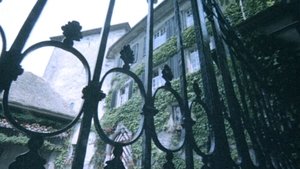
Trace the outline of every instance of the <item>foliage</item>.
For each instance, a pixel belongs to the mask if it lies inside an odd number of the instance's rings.
[[[64,169],[66,164],[67,157],[68,151],[69,146],[68,141],[65,141],[62,146],[59,150],[59,153],[55,160],[55,168],[58,169]]]
[[[260,75],[262,79],[264,87],[269,93],[275,93],[278,100],[286,105],[291,105],[294,109],[295,112],[299,112],[300,99],[298,94],[300,90],[300,82],[299,78],[296,78],[300,72],[299,63],[300,65],[300,59],[293,50],[293,44],[286,44],[279,40],[259,34],[260,33],[253,33],[245,36],[248,38],[248,47],[251,52],[255,51],[257,55],[252,55],[252,64],[256,66],[257,71]]]
[[[188,48],[193,46],[196,42],[196,37],[194,29],[194,27],[189,27],[183,31],[183,44],[185,48]]]
[[[12,116],[20,123],[25,124],[39,124],[45,126],[50,127],[54,129],[59,129],[63,127],[65,125],[66,121],[61,121],[63,120],[58,121],[57,119],[53,119],[39,116],[37,114],[27,110],[22,110],[18,108],[14,108],[12,107],[10,111],[11,111]],[[0,119],[5,117],[4,116],[2,112],[2,109],[0,109]]]
[[[139,113],[141,113],[141,106],[143,103],[140,95],[134,90],[132,98],[123,105],[117,108],[111,108],[110,104],[112,97],[112,91],[109,92],[106,98],[106,108],[108,112],[106,112],[101,120],[101,124],[109,136],[115,130],[116,126],[121,122],[131,131],[137,131],[139,120]],[[154,121],[157,132],[166,131],[168,127],[167,121],[170,117],[170,111],[169,106],[173,104],[176,100],[171,93],[165,91],[161,91],[157,93],[155,100],[155,106],[160,112],[154,116]],[[192,109],[192,114],[196,123],[193,127],[194,134],[197,136],[195,139],[198,145],[204,152],[207,150],[208,130],[208,123],[206,114],[201,106],[195,105]],[[156,65],[166,61],[170,57],[177,53],[176,44],[176,39],[173,37],[167,42],[154,52],[154,65]],[[195,96],[192,86],[193,82],[202,83],[199,72],[196,72],[187,76],[188,88],[188,97],[192,100]],[[195,32],[193,27],[190,27],[183,32],[184,41],[184,48],[192,47],[195,43]],[[160,168],[165,161],[165,153],[153,146],[153,167],[156,168]],[[141,139],[137,141],[139,142],[132,145],[132,151],[136,160],[141,157],[142,150],[141,149]],[[173,161],[176,166],[182,166],[178,168],[185,168],[184,161],[180,155],[180,153],[176,153]],[[178,91],[180,90],[180,79],[176,79],[171,82],[174,89]],[[126,76],[119,76],[115,82],[117,82],[116,88],[118,88],[119,84],[123,84],[126,80]],[[136,72],[142,72],[142,66],[137,65],[135,71]]]
[[[108,135],[115,129],[117,125],[121,122],[131,131],[137,131],[138,126],[139,122],[139,115],[141,112],[141,107],[143,103],[141,97],[135,89],[136,92],[132,94],[132,98],[123,105],[117,108],[110,108],[110,104],[112,92],[109,92],[106,99],[107,111],[101,120],[101,124],[104,129]],[[155,101],[155,106],[159,111],[159,113],[155,115],[154,119],[157,132],[158,131],[166,131],[168,126],[167,127],[167,122],[170,117],[169,106],[175,102],[175,98],[168,92],[163,91],[157,93]],[[153,153],[155,154],[153,157],[153,167],[158,167],[159,169],[165,160],[165,154],[160,150],[153,148]],[[187,78],[189,86],[188,87],[188,94],[192,99],[194,96],[192,89],[192,84],[195,80],[200,83],[200,79],[199,72],[195,72],[197,73],[190,74]],[[141,151],[141,138],[138,142],[132,145],[132,149],[135,159],[141,158],[142,149]],[[195,128],[195,131],[203,131],[203,124],[201,123],[207,120],[202,119],[207,117],[195,114],[195,117],[200,118],[196,120],[202,124]],[[172,85],[178,92],[179,88],[179,79],[175,79],[177,80],[172,81]],[[181,158],[177,157],[174,163],[182,162]],[[203,143],[207,137],[197,137],[197,139],[201,139]],[[194,111],[194,113],[203,114],[202,110],[198,109],[200,112]],[[202,130],[197,130],[201,128]]]
[[[127,128],[131,131],[136,131],[137,127],[138,127],[139,121],[138,119],[140,115],[141,111],[142,100],[140,96],[136,93],[137,94],[133,94],[132,99],[131,99],[123,105],[120,107],[116,109],[112,109],[112,111],[106,112],[101,120],[101,124],[105,131],[109,132],[113,131],[117,127],[118,123],[122,121]]]
[[[176,53],[176,40],[175,38],[171,38],[170,40],[163,45],[157,50],[154,52],[153,57],[153,63],[156,65],[161,64],[159,63],[165,62],[168,58]]]
[[[161,47],[154,51],[153,56],[153,61],[154,65],[158,65],[166,61],[167,61],[168,58],[176,54],[177,52],[177,44],[176,39],[175,37],[171,37],[168,41],[161,46]],[[189,27],[183,31],[183,44],[185,48],[192,47],[195,43],[195,34],[194,27]]]
[[[102,120],[102,124],[104,128],[108,126],[114,126],[111,128],[105,128],[111,132],[112,132],[118,123],[122,121],[129,130],[136,131],[138,126],[138,118],[141,111],[140,107],[143,103],[141,97],[136,93],[134,93],[132,98],[125,104],[117,108],[109,108],[112,93],[111,91],[107,97],[107,108],[109,111],[104,116]],[[195,138],[197,144],[203,152],[208,151],[207,146],[209,134],[209,128],[206,113],[201,106],[196,104],[192,109],[192,118],[197,122],[193,127]],[[155,101],[155,106],[159,111],[159,113],[155,115],[154,119],[155,125],[157,131],[164,131],[168,127],[166,123],[170,116],[168,107],[176,100],[167,92],[158,92]],[[176,42],[176,38],[172,37],[171,39],[155,51],[153,57],[154,66],[160,64],[166,61],[177,52]],[[257,1],[244,1],[245,9],[245,13],[247,17],[251,17],[261,11],[274,4],[276,0],[259,0]],[[230,21],[235,25],[242,22],[242,13],[238,3],[236,2],[228,4],[225,14],[230,17]],[[225,120],[226,130],[229,141],[232,158],[236,161],[238,158],[236,149],[236,145],[231,127],[227,120]],[[183,35],[184,39],[184,48],[192,47],[195,43],[195,35],[194,28],[190,27],[184,31]],[[153,168],[160,168],[165,161],[165,154],[154,146],[153,147]],[[195,81],[202,84],[199,72],[187,76],[188,86],[188,97],[192,100],[195,96],[192,89],[192,83]],[[136,160],[141,157],[141,139],[137,143],[133,144],[132,147],[133,153]],[[178,152],[175,156],[173,161],[178,168],[185,168],[183,160]],[[222,80],[220,73],[217,70],[217,79],[219,88],[222,98],[225,98],[223,85],[221,84]],[[270,57],[264,60],[261,64],[277,66],[278,60]],[[177,79],[172,81],[172,86],[179,92],[179,79]],[[139,66],[136,70],[140,76],[143,66],[138,65]],[[233,77],[235,92],[239,95],[235,80]],[[124,80],[119,77],[121,85]],[[247,134],[247,143],[250,140]],[[226,106],[226,99],[224,99],[225,105]],[[263,58],[255,58],[259,60]],[[229,66],[231,70],[231,65],[229,65]],[[269,75],[265,76],[269,78]]]
[[[0,133],[0,144],[7,144],[22,145],[26,145],[29,139],[29,138],[25,136],[20,134],[19,136],[8,136],[2,133]],[[62,146],[54,144],[46,140],[42,148],[43,150],[52,151],[60,151],[62,150]]]
[[[142,63],[138,64],[136,67],[135,65],[135,70],[133,72],[137,75],[139,75],[137,76],[141,75],[144,70],[145,65],[143,64],[145,63]]]
[[[63,121],[58,121],[56,120],[38,116],[29,111],[12,108],[11,107],[12,114],[20,123],[28,125],[32,125],[36,127],[41,127],[48,130],[59,129],[63,127],[64,126]],[[66,142],[62,137],[63,143],[59,144],[50,142],[51,141],[45,140],[45,141],[41,149],[47,151],[56,152],[58,155],[55,160],[55,165],[57,169],[63,169],[65,165],[65,159],[68,151],[67,147],[68,147]],[[3,133],[0,133],[0,145],[8,145],[6,144],[13,145],[19,145],[26,146],[28,142],[29,138],[23,134],[21,133],[16,134],[18,135],[9,136]],[[0,121],[2,117],[1,118],[2,113],[0,116]],[[10,129],[13,130],[15,129]]]
[[[100,141],[96,142],[96,144],[97,150],[96,150],[92,160],[94,164],[97,164],[93,167],[95,167],[95,169],[102,169],[104,168],[105,152],[106,148],[106,144],[105,144],[101,141]],[[97,136],[97,140],[101,140],[98,135]]]
[[[249,18],[253,16],[271,6],[277,1],[275,0],[252,0],[248,1],[243,1],[244,12],[246,16],[246,18]],[[237,2],[232,2],[228,4],[227,4],[225,8],[224,15],[225,13],[226,18],[228,18],[231,23],[231,24],[236,25],[242,22],[243,20],[241,8],[240,4]]]

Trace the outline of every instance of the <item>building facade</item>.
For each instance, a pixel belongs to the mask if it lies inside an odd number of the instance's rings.
[[[125,134],[132,136],[120,142],[128,142],[134,137],[134,133],[138,130],[138,126],[139,114],[141,113],[143,102],[139,94],[137,86],[133,79],[121,73],[114,73],[113,76],[105,105],[105,113],[102,120],[104,129],[108,135],[114,136],[119,134],[121,136]],[[166,83],[162,76],[162,71],[167,64],[173,73],[174,81],[178,81],[181,76],[181,72],[182,64],[180,56],[176,48],[177,25],[174,14],[173,1],[164,1],[155,8],[154,16],[153,49],[154,47],[153,55],[154,69],[153,67],[152,90],[153,93],[160,87]],[[138,75],[143,83],[146,84],[145,74],[146,50],[146,17],[139,22],[126,34],[112,45],[108,50],[106,57],[115,61],[113,67],[122,67],[124,63],[120,56],[120,52],[125,45],[129,45],[134,54],[134,61],[130,66],[130,70]],[[180,138],[183,117],[180,111],[178,104],[173,97],[168,95],[170,99],[164,103],[161,99],[157,104],[161,104],[162,115],[157,116],[157,131],[160,142],[165,146],[170,148],[175,147]],[[184,50],[186,73],[192,76],[200,71],[200,62],[197,48],[193,40],[188,41],[188,36],[192,36],[194,23],[190,1],[179,1],[181,26],[184,36],[185,49]],[[136,149],[140,142],[124,148],[122,159],[133,159],[131,161],[122,160],[126,168],[138,168],[141,164],[141,157]],[[158,150],[154,150],[156,156],[153,159],[153,169],[162,166],[164,157],[162,152]],[[113,158],[111,149],[105,149],[106,160],[110,160]],[[182,161],[184,152],[180,151],[176,156]],[[165,97],[164,92],[157,92],[157,97]],[[123,127],[123,133],[118,132]],[[113,121],[110,117],[114,117]]]
[[[56,92],[60,94],[63,99],[67,101],[68,107],[78,114],[81,110],[83,102],[82,95],[82,89],[88,85],[88,78],[83,65],[78,59],[71,54],[59,48],[54,48],[53,52],[51,56],[43,77],[51,86]],[[92,72],[95,68],[96,61],[99,48],[101,28],[93,29],[92,30],[82,31],[82,39],[78,42],[74,42],[73,48],[75,48],[84,56],[88,63]],[[107,49],[131,29],[128,23],[122,23],[111,26],[107,44]],[[93,157],[96,150],[96,139],[98,138],[95,132],[91,132],[89,138],[87,149],[87,152],[84,164],[84,168],[88,169],[90,168],[94,168],[94,164]],[[67,161],[63,166],[69,168],[71,165],[79,133],[80,123],[72,130],[68,150],[68,154],[63,158]],[[104,64],[102,68],[103,74],[114,66],[114,60],[106,57],[104,59]],[[110,81],[112,77],[109,76],[103,86],[102,89],[105,93],[109,91],[110,87]],[[103,114],[103,102],[100,102],[98,106],[98,111],[100,118]],[[64,37],[62,36],[51,37],[51,40],[58,41],[63,41]]]
[[[178,51],[176,37],[178,33],[177,23],[175,19],[172,1],[164,1],[155,8],[154,21],[153,48],[153,58],[152,91],[158,113],[154,117],[155,129],[159,141],[162,145],[171,149],[180,143],[183,130],[183,115],[175,98],[169,93],[159,89],[167,83],[162,76],[167,64],[173,74],[172,85],[176,91],[180,91],[180,83],[182,76],[182,69],[184,64],[188,85],[189,106],[193,104],[192,100],[196,97],[191,91],[193,82],[202,83],[199,71],[201,70],[200,56],[195,42],[194,21],[190,1],[179,0],[180,17],[184,49],[184,60],[181,59]],[[107,76],[102,89],[106,95],[105,100],[100,102],[98,109],[101,120],[101,126],[109,138],[114,141],[123,143],[130,142],[140,128],[139,121],[144,104],[135,80],[120,71],[116,71]],[[112,26],[105,55],[102,76],[112,68],[120,68],[124,66],[120,51],[128,44],[131,48],[134,58],[130,66],[130,70],[139,76],[142,83],[148,83],[145,77],[146,67],[146,18],[144,18],[131,29],[126,23]],[[45,73],[44,77],[52,86],[68,102],[67,107],[76,112],[80,111],[82,102],[82,90],[87,84],[83,65],[61,49],[55,48]],[[240,152],[237,152],[238,146],[233,130],[232,120],[230,115],[231,111],[225,109],[231,106],[226,104],[226,96],[222,84],[224,80],[219,69],[218,59],[212,58],[214,62],[212,63],[217,73],[215,77],[217,81],[216,88],[220,90],[221,114],[225,128],[224,135],[228,137],[227,144],[229,151],[228,160],[239,163]],[[84,168],[103,168],[107,162],[115,158],[113,154],[115,147],[103,143],[92,129],[89,140]],[[201,150],[208,154],[209,150],[211,124],[209,124],[206,110],[198,107],[195,111],[191,111],[192,120],[195,121],[195,139]],[[92,70],[94,69],[99,43],[99,29],[83,31],[83,39],[74,45],[86,58]],[[142,161],[142,141],[138,141],[133,144],[123,147],[122,162],[126,168],[140,168]],[[65,168],[69,167],[74,155],[74,148],[77,142],[79,125],[72,132]],[[152,168],[160,168],[165,162],[165,153],[154,147],[152,151]],[[249,138],[250,134],[244,139],[250,146],[245,148],[251,162],[255,165],[259,163],[256,157],[255,147]],[[179,168],[185,168],[184,161],[185,155],[183,150],[174,153],[174,164]],[[196,167],[209,165],[198,155],[194,155]],[[209,40],[209,51],[214,57],[216,45],[213,36]],[[238,4],[242,11],[242,19],[246,18],[241,0]],[[225,44],[225,56],[229,56],[229,51]],[[236,96],[236,86],[233,86],[232,95]],[[61,41],[63,37],[54,37],[51,39]],[[245,129],[246,135],[251,130]],[[208,35],[214,35],[211,31]]]

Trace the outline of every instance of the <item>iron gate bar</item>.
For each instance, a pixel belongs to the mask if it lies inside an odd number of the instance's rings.
[[[92,119],[94,114],[98,113],[98,102],[105,98],[105,94],[101,91],[101,87],[99,81],[102,69],[103,61],[104,59],[108,36],[110,29],[110,25],[114,7],[115,3],[115,0],[110,0],[106,17],[104,25],[100,35],[100,45],[98,54],[96,64],[94,71],[93,78],[89,83],[87,87],[83,89],[83,97],[84,101],[83,106],[83,115],[80,128],[78,140],[76,146],[74,159],[72,163],[72,169],[82,169],[84,164],[89,134],[90,132]]]
[[[27,18],[18,34],[11,47],[7,52],[3,50],[1,54],[2,55],[0,61],[0,92],[1,94],[3,90],[7,90],[12,81],[17,79],[17,76],[23,73],[23,70],[20,65],[21,59],[22,61],[21,55],[22,49],[23,49],[28,38],[33,28],[43,9],[47,1],[48,0],[38,0]],[[3,41],[5,40],[4,38]]]
[[[181,69],[180,83],[180,89],[181,95],[183,102],[183,110],[184,118],[183,127],[184,125],[186,131],[185,142],[185,153],[186,159],[185,157],[186,167],[187,169],[194,168],[193,151],[193,135],[192,128],[195,123],[193,119],[192,121],[191,115],[191,111],[189,107],[189,99],[187,95],[187,85],[185,59],[184,51],[183,38],[181,26],[182,24],[180,17],[179,5],[178,0],[173,0],[174,12],[175,17],[175,21],[177,29],[175,27],[175,32],[177,33],[176,37],[177,43],[177,47],[178,53],[180,57],[179,70]]]
[[[229,70],[227,60],[227,56],[225,52],[224,43],[221,38],[221,34],[219,24],[216,17],[215,18],[216,11],[213,5],[211,0],[207,0],[207,10],[211,10],[208,12],[211,13],[208,18],[212,26],[212,33],[215,41],[216,47],[216,55],[218,59],[218,66],[220,70],[223,81],[223,84],[227,101],[228,111],[231,118],[230,122],[236,141],[237,149],[239,157],[241,161],[240,165],[244,168],[248,168],[251,169],[255,168],[252,163],[248,149],[249,149],[245,139],[245,137],[241,119],[241,114],[243,113],[234,91],[232,79]]]
[[[142,155],[142,168],[147,169],[151,169],[151,152],[152,148],[151,143],[151,134],[152,136],[151,126],[153,126],[153,117],[155,112],[153,112],[154,103],[152,99],[152,82],[153,55],[153,24],[154,26],[153,17],[154,10],[153,8],[154,0],[147,0],[148,4],[148,9],[146,33],[146,51],[145,72],[145,78],[147,83],[145,83],[146,94],[145,103],[143,110],[143,113],[145,117],[144,132],[143,142],[143,146],[142,148],[144,153]]]
[[[204,13],[203,0],[191,0],[194,20],[195,25],[196,43],[198,48],[199,56],[201,67],[201,73],[203,80],[203,85],[205,100],[206,103],[210,109],[210,113],[212,113],[208,115],[208,120],[211,125],[213,133],[213,140],[215,140],[214,151],[211,155],[207,162],[209,166],[215,169],[226,169],[233,168],[233,162],[230,156],[229,145],[225,130],[224,120],[221,103],[220,97],[216,80],[216,76],[214,71],[213,64],[211,56],[209,49],[209,36],[207,30],[205,18]],[[207,16],[210,17],[211,13],[207,13]]]

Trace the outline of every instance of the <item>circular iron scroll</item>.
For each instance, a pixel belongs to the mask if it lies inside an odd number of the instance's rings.
[[[150,132],[153,134],[152,137],[155,144],[158,148],[165,152],[177,152],[182,149],[183,145],[184,147],[185,139],[185,135],[186,133],[184,128],[183,126],[182,131],[180,137],[180,141],[176,147],[172,149],[167,148],[161,144],[160,140],[159,140],[157,135],[156,132],[155,125],[153,125],[154,127],[154,132]],[[157,94],[159,90],[164,90],[170,92],[175,98],[179,106],[182,117],[185,117],[184,111],[185,113],[183,101],[179,94],[177,93],[178,92],[171,87],[169,86],[164,85],[166,86],[162,86],[158,88],[157,88],[153,95],[153,100],[155,100],[156,94]]]
[[[192,137],[193,147],[195,152],[202,157],[206,157],[210,155],[214,152],[215,148],[215,138],[213,134],[214,133],[209,133],[212,134],[210,140],[210,146],[208,151],[207,154],[203,152],[202,151],[197,144],[194,137]],[[200,104],[206,113],[206,117],[207,116],[209,112],[208,111],[205,107],[205,105],[201,104],[199,101],[195,100],[193,100],[190,106],[190,110],[192,110],[192,109],[195,104]],[[193,134],[192,134],[193,136],[195,135]],[[209,124],[209,121],[208,122]]]
[[[97,111],[94,115],[94,124],[97,131],[99,135],[103,141],[114,146],[126,146],[132,144],[138,140],[138,139],[142,134],[144,123],[144,117],[141,113],[140,125],[139,123],[139,128],[132,139],[131,140],[131,141],[125,143],[115,142],[115,141],[110,139],[105,133],[102,128],[100,122],[98,115],[98,113]],[[130,71],[126,69],[122,68],[113,68],[106,72],[100,82],[100,86],[102,87],[103,83],[108,75],[112,73],[120,73],[125,74],[132,78],[134,81],[138,86],[141,95],[145,100],[145,95],[146,95],[144,87],[142,82],[137,75]]]
[[[82,107],[76,117],[68,124],[64,127],[55,131],[47,133],[45,133],[34,131],[29,130],[21,126],[15,119],[11,114],[9,110],[9,104],[8,106],[9,100],[9,92],[11,85],[10,85],[8,89],[4,91],[3,100],[3,104],[4,114],[9,122],[16,128],[30,136],[37,135],[45,137],[54,136],[62,133],[74,126],[80,118],[83,112],[83,108]],[[44,41],[35,44],[30,47],[26,50],[24,52],[22,55],[22,59],[24,59],[26,55],[33,51],[43,47],[56,47],[71,53],[78,58],[83,65],[86,71],[87,77],[89,82],[90,81],[91,75],[89,66],[87,61],[84,57],[79,51],[72,47],[66,46],[64,43],[56,41]]]
[[[0,53],[0,57],[4,54],[6,50],[6,44],[7,46],[6,41],[6,39],[4,31],[2,27],[0,25],[0,34],[2,41],[2,49]]]

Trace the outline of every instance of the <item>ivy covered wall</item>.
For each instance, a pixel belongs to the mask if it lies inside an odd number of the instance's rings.
[[[20,155],[28,150],[27,145],[29,138],[24,134],[13,128],[4,117],[2,108],[0,110],[0,156],[0,160],[6,160],[0,166],[5,167],[15,160],[16,156]],[[33,112],[16,108],[11,107],[10,109],[14,118],[17,119],[20,124],[28,129],[41,132],[49,132],[57,130],[63,127],[70,122],[70,120],[50,118],[41,116]],[[69,132],[60,135],[56,137],[46,139],[41,149],[42,154],[45,159],[50,160],[51,154],[55,154],[54,166],[58,169],[62,169],[65,163],[68,147],[67,143],[69,138]]]
[[[133,89],[133,93],[131,99],[124,104],[117,108],[111,107],[112,91],[109,92],[106,99],[106,107],[107,111],[101,120],[103,128],[104,128],[108,135],[112,134],[117,125],[120,123],[124,124],[131,131],[137,131],[139,125],[140,115],[143,103],[143,101],[135,85]],[[159,111],[159,113],[155,115],[154,120],[157,133],[168,130],[170,126],[168,122],[170,119],[170,105],[174,104],[175,98],[171,96],[171,94],[167,92],[158,92],[155,102],[155,106]],[[196,141],[203,151],[207,151],[207,144],[209,127],[207,123],[207,119],[205,111],[197,104],[192,110],[193,117],[196,122],[194,126],[194,131],[196,136]],[[176,55],[177,50],[176,47],[176,38],[170,38],[166,43],[154,51],[153,61],[155,66],[168,62],[168,59]],[[248,1],[244,3],[245,7],[244,12],[248,18],[267,8],[277,2],[276,0],[267,0],[265,1]],[[243,21],[240,4],[234,2],[228,3],[225,9],[225,13],[231,22],[235,25]],[[232,158],[237,161],[238,159],[236,145],[231,127],[229,117],[225,119],[226,130],[229,141]],[[195,96],[192,90],[192,85],[195,80],[198,84],[202,84],[199,71],[188,75],[188,94],[191,102]],[[184,31],[184,46],[186,50],[195,44],[195,33],[192,26]],[[165,161],[164,153],[154,148],[153,168],[159,168]],[[219,88],[219,92],[221,93],[224,103],[224,112],[227,111],[224,88],[223,89],[222,80],[219,70],[215,67],[217,74],[217,80]],[[139,142],[132,146],[135,161],[137,166],[138,166],[141,155],[141,143]],[[175,156],[174,164],[180,168],[184,168],[182,154],[182,152],[178,152]],[[231,61],[228,60],[232,75],[236,94],[240,100],[240,95],[234,74]],[[138,75],[142,75],[144,64],[135,65],[134,72]],[[125,76],[115,78],[115,82],[119,85],[128,80]],[[172,86],[179,92],[179,79],[177,79],[172,81]],[[246,140],[252,150],[252,145],[247,131],[244,131],[246,136]],[[202,160],[195,160],[199,163]],[[171,131],[175,133],[177,131]],[[103,150],[102,153],[106,153]]]
[[[111,107],[113,89],[109,92],[105,99],[106,111],[101,120],[101,124],[107,135],[111,135],[120,123],[124,124],[130,131],[135,132],[138,130],[142,111],[143,101],[136,84],[134,84],[132,96],[125,104],[118,107]],[[171,126],[169,121],[172,115],[171,105],[176,104],[176,98],[169,92],[163,91],[159,91],[156,96],[155,102],[155,106],[159,111],[159,113],[155,115],[154,119],[156,131],[159,135],[165,132],[169,133],[170,137],[172,137],[172,143],[170,143],[170,147],[175,146],[179,141],[180,129],[176,131],[176,126]],[[196,141],[199,146],[204,152],[207,151],[207,143],[209,135],[209,126],[208,126],[206,113],[200,105],[195,104],[192,109],[193,117],[196,123],[193,128],[197,136]],[[153,58],[154,66],[165,64],[169,59],[175,55],[177,51],[176,46],[176,41],[175,37],[171,37],[164,45],[155,50]],[[188,94],[191,103],[196,98],[193,90],[193,83],[202,84],[201,77],[199,72],[195,72],[191,74],[188,74],[187,78],[188,88]],[[193,27],[190,27],[183,31],[184,43],[184,48],[187,49],[193,47],[195,43],[195,33]],[[153,168],[161,168],[165,161],[165,154],[156,148],[153,148]],[[133,154],[136,167],[138,167],[142,152],[141,147],[141,140],[132,145]],[[180,168],[185,168],[183,157],[184,155],[182,151],[175,154],[174,164]],[[123,75],[115,77],[114,83],[117,89],[130,78]],[[144,63],[141,63],[133,68],[135,73],[138,75],[142,74],[144,70]],[[179,78],[172,81],[172,85],[175,90],[180,93],[180,89]],[[100,154],[105,154],[103,147],[105,147],[101,141],[99,141],[99,147],[97,151]],[[201,160],[196,160],[197,166],[201,165]],[[232,155],[236,157],[236,151],[234,151]],[[103,164],[103,161],[97,161],[102,164]]]

